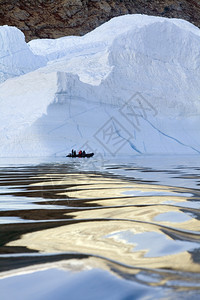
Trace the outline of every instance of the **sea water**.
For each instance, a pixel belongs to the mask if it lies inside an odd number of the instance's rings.
[[[13,299],[119,299],[199,299],[200,293],[200,188],[200,156],[139,156],[107,157],[99,159],[91,158],[0,159],[0,288],[2,300]]]

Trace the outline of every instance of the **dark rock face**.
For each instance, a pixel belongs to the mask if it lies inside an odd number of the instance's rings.
[[[0,25],[12,25],[17,27],[24,32],[27,41],[37,38],[56,38],[68,35],[82,35],[92,30],[113,17],[121,15],[138,13],[159,16],[181,18],[186,20],[200,27],[200,1],[194,0],[181,0],[177,1],[169,0],[165,1],[161,0],[115,0],[117,1],[109,0],[107,1],[95,0],[15,0],[0,0]]]

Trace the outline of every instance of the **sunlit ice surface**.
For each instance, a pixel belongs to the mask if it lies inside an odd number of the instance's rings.
[[[133,156],[127,158],[107,157],[102,161],[95,159],[78,159],[56,158],[41,160],[34,159],[31,161],[27,159],[0,161],[0,232],[1,236],[0,259],[0,287],[2,299],[35,299],[34,294],[37,299],[66,299],[66,295],[71,299],[180,299],[198,299],[200,291],[199,222],[199,174],[200,158],[196,156],[184,157]]]

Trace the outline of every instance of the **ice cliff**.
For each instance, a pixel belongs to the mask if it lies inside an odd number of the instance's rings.
[[[14,28],[6,27],[6,38],[4,32],[6,26],[0,27],[0,37],[3,36],[3,42],[0,46],[0,58],[9,52],[9,60],[4,62],[2,71],[3,75],[7,66],[17,77],[7,80],[0,85],[1,124],[0,139],[0,156],[21,156],[62,155],[66,154],[73,148],[83,148],[87,151],[95,151],[100,157],[104,154],[173,153],[187,153],[200,154],[199,130],[200,98],[200,30],[186,21],[141,15],[129,15],[115,18],[82,37],[67,37],[54,40],[34,40],[25,45],[24,39],[16,40],[14,32],[19,30]],[[20,52],[24,47],[27,58]],[[16,68],[16,57],[13,53],[19,53]],[[15,67],[18,71],[14,72]]]

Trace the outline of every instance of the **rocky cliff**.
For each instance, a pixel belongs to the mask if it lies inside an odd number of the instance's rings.
[[[129,0],[110,0],[106,1],[94,0],[36,0],[0,0],[0,25],[4,25],[6,24],[16,26],[24,32],[27,41],[37,38],[56,38],[68,35],[82,35],[90,31],[113,17],[121,15],[138,13],[159,16],[181,18],[189,21],[199,27],[200,27],[200,1],[194,0],[181,0],[177,1],[169,0],[165,1],[161,0]]]

